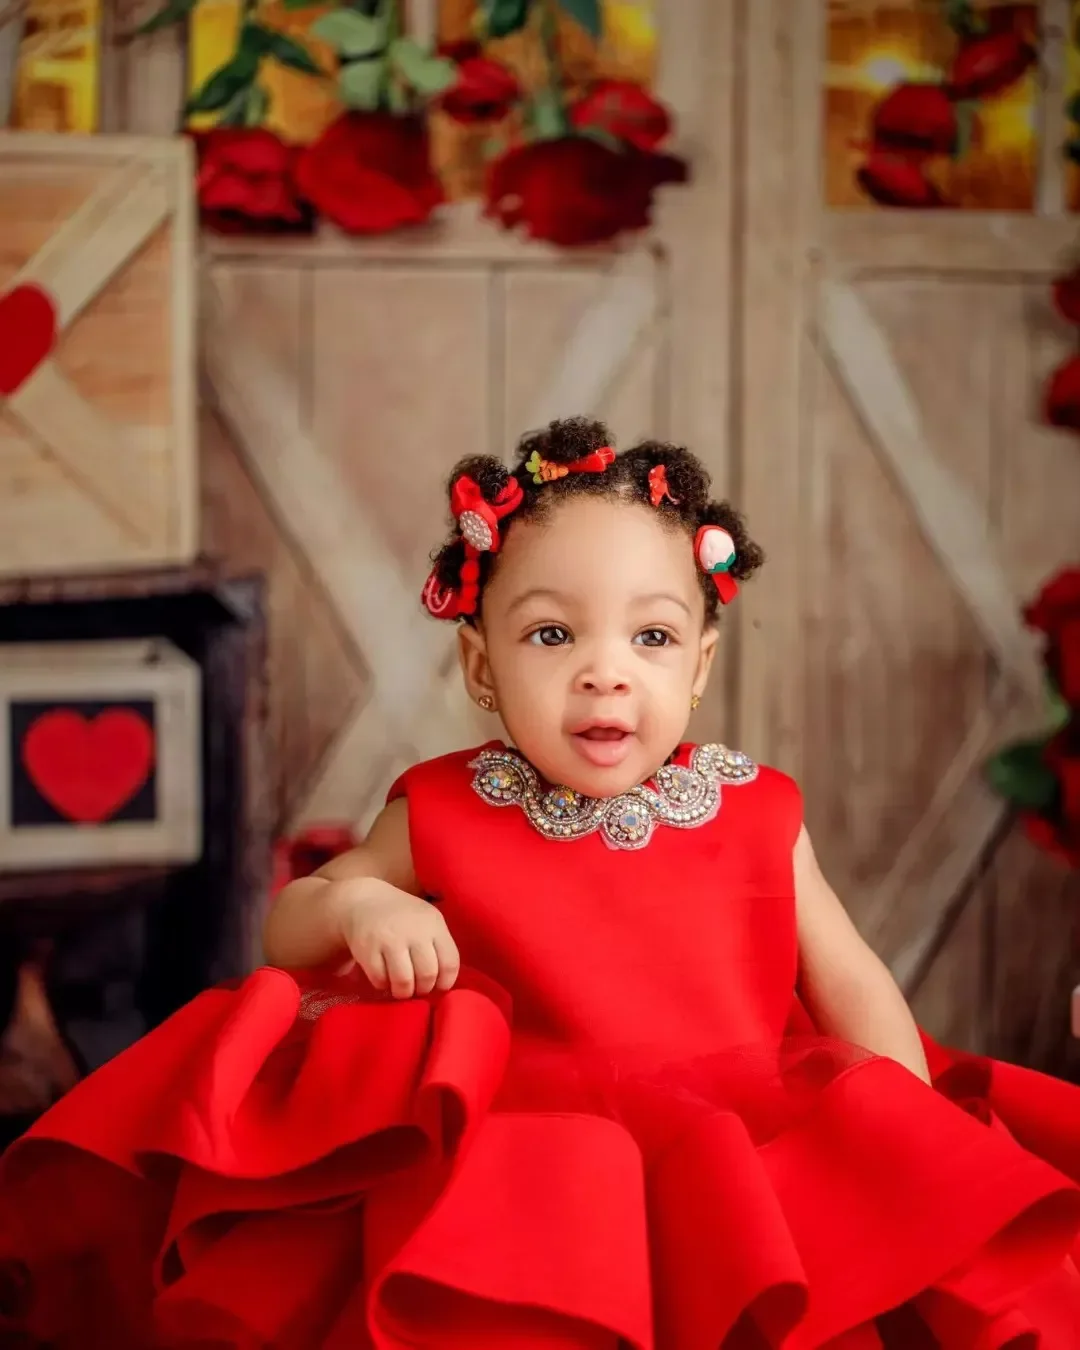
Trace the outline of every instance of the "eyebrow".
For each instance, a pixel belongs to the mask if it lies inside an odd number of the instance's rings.
[[[508,612],[512,612],[532,600],[545,599],[564,605],[568,604],[568,598],[562,593],[547,588],[529,590],[514,599],[508,607]],[[674,604],[683,610],[688,616],[692,616],[691,606],[683,599],[672,592],[660,591],[634,597],[634,604],[643,605],[664,601]]]

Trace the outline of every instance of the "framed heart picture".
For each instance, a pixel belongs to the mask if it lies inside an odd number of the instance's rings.
[[[186,863],[198,858],[201,833],[201,789],[200,677],[198,666],[168,642],[148,642],[6,645],[0,652],[0,871],[133,863]]]

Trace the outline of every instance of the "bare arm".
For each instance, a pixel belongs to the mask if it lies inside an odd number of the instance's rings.
[[[289,882],[278,895],[266,918],[263,933],[264,954],[269,964],[285,968],[317,967],[351,955],[347,930],[352,907],[389,886],[413,896],[418,894],[409,845],[407,801],[401,798],[389,804],[376,820],[364,844],[334,859],[312,875]]]
[[[794,857],[799,953],[799,994],[818,1030],[861,1047],[877,1055],[893,1059],[927,1082],[931,1080],[916,1024],[900,990],[886,966],[865,943],[818,866],[805,826],[796,842]]]

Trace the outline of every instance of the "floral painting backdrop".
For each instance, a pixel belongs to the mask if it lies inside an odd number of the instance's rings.
[[[484,214],[496,224],[563,247],[597,244],[649,224],[655,190],[686,178],[686,167],[666,150],[673,119],[651,91],[657,65],[657,20],[652,0],[447,0],[411,13],[407,0],[170,0],[161,15],[189,10],[190,83],[184,121],[201,145],[200,197],[206,218],[217,226],[303,228],[322,218],[352,233],[376,233],[425,222],[446,203],[480,197]]]
[[[832,207],[950,207],[956,209],[1030,211],[1035,206],[1039,109],[1039,6],[989,0],[830,0],[824,99],[825,202]]]

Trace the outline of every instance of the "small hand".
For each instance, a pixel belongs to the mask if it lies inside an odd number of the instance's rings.
[[[389,992],[396,999],[406,999],[452,988],[460,971],[460,956],[441,913],[435,906],[381,880],[369,877],[330,882],[335,891],[329,898],[339,916],[342,935],[352,955],[375,989]]]

